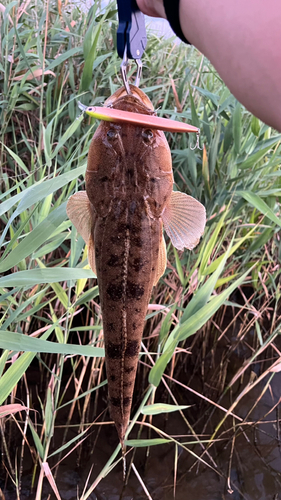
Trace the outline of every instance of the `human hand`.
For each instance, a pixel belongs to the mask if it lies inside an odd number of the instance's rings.
[[[154,17],[158,17],[165,18],[166,20],[165,8],[164,10],[163,0],[136,0],[137,3],[140,10],[145,14]]]

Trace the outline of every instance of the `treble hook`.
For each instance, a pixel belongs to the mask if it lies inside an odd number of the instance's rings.
[[[127,55],[127,46],[125,46],[124,54],[123,57],[122,62],[120,67],[121,71],[122,78],[127,94],[131,94],[130,88],[127,77],[128,56]],[[135,87],[139,87],[140,80],[142,72],[142,64],[141,59],[135,59],[135,61],[137,65],[137,73],[135,81]]]
[[[190,148],[190,150],[194,150],[198,148],[200,150],[202,150],[202,148],[200,148],[199,139],[200,141],[200,131],[198,128],[198,132],[196,134],[196,143],[194,147],[189,146]]]

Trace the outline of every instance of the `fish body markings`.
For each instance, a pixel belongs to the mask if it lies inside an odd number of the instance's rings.
[[[115,423],[122,444],[129,419],[140,346],[147,309],[157,270],[159,249],[162,239],[162,221],[160,217],[164,207],[164,200],[171,196],[173,179],[170,151],[163,132],[146,130],[140,127],[127,124],[121,126],[106,122],[102,122],[93,138],[90,148],[86,178],[87,195],[97,214],[95,225],[91,228],[91,236],[95,246],[96,269],[99,286],[103,323],[109,396],[112,417]],[[115,109],[131,111],[151,112],[135,97],[126,95],[116,100],[113,105]],[[159,154],[165,157],[164,163],[159,161]]]
[[[102,312],[109,399],[111,415],[115,423],[122,448],[129,420],[139,352],[147,309],[153,287],[166,269],[166,253],[163,235],[163,223],[176,248],[192,248],[199,240],[205,226],[205,209],[199,202],[182,193],[172,193],[173,179],[171,155],[168,144],[162,131],[146,129],[135,125],[110,123],[102,121],[93,137],[89,151],[86,175],[86,192],[78,192],[70,198],[67,208],[68,215],[88,245],[89,262],[97,274]],[[128,95],[124,89],[120,89],[107,100],[105,105],[121,110],[152,114],[153,106],[141,89],[131,86],[132,95]]]

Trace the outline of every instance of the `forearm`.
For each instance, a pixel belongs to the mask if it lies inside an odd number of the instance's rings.
[[[281,131],[281,3],[277,0],[214,0],[180,0],[180,19],[182,30],[186,38],[200,50],[211,62],[237,99],[262,120]],[[142,9],[141,4],[153,4],[153,8],[158,11],[158,15],[163,17],[163,0],[158,0],[151,2],[147,0],[137,0]]]

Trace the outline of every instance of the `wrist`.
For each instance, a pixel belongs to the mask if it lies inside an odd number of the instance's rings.
[[[163,0],[136,0],[138,6],[141,11],[145,14],[153,17],[157,17],[166,18],[166,15],[163,3]]]
[[[182,4],[184,3],[183,0],[163,0],[163,3],[166,14],[166,17],[172,29],[177,36],[184,42],[188,44],[190,44],[185,35],[185,34],[182,29],[181,24],[180,18],[182,19],[181,13]]]

